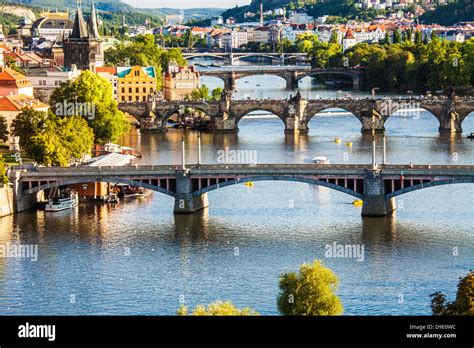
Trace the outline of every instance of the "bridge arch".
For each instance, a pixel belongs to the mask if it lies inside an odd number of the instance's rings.
[[[460,178],[448,179],[436,181],[432,181],[427,183],[423,183],[407,187],[396,191],[389,194],[385,195],[386,200],[411,192],[432,187],[447,185],[457,184],[461,184],[474,183],[474,178],[472,177],[470,178]]]
[[[51,182],[42,185],[36,186],[30,189],[24,190],[24,193],[28,194],[32,194],[49,189],[54,188],[70,185],[95,182],[120,183],[136,187],[140,187],[158,192],[174,197],[174,192],[173,192],[162,187],[135,180],[119,178],[115,177],[106,178],[88,178],[79,177],[71,179]]]
[[[186,107],[197,110],[204,113],[205,114],[210,118],[211,122],[213,122],[215,118],[214,114],[209,112],[209,109],[203,106],[201,106],[197,103],[189,104],[189,105],[184,102],[183,104],[177,105],[176,106],[161,113],[162,119],[162,123],[165,125],[172,116],[180,111],[182,107],[186,108]]]
[[[332,107],[327,107],[315,111],[310,114],[307,119],[308,128],[311,130],[313,128],[319,129],[323,129],[327,133],[328,128],[325,128],[324,121],[329,124],[337,118],[346,117],[352,118],[351,123],[354,123],[354,125],[344,123],[344,127],[343,131],[346,132],[350,129],[352,130],[353,126],[357,126],[353,129],[354,133],[356,132],[360,132],[360,125],[363,124],[360,116],[355,112],[350,110],[350,108]],[[327,112],[334,113],[334,115],[329,115],[322,118],[321,114]],[[351,114],[346,116],[336,115],[338,113],[346,113]],[[340,132],[340,129],[336,128],[336,130]]]
[[[250,177],[239,178],[212,185],[199,190],[192,193],[192,196],[196,197],[202,194],[221,188],[253,181],[276,181],[297,182],[306,183],[326,187],[350,195],[359,199],[363,198],[362,194],[335,184],[319,180],[306,177],[298,176],[248,176]]]
[[[275,110],[274,108],[262,105],[258,106],[257,106],[246,108],[242,111],[237,113],[234,113],[235,121],[235,126],[238,127],[239,122],[246,116],[253,112],[258,111],[265,111],[270,113],[273,115],[278,117],[283,123],[284,124],[286,124],[286,121],[282,111],[281,113],[280,110]]]
[[[435,110],[425,106],[416,106],[416,108],[412,108],[401,105],[391,106],[391,113],[385,116],[384,126],[388,134],[393,134],[393,128],[401,125],[396,121],[400,122],[400,119],[419,122],[421,117],[421,112],[429,113],[431,117],[429,117],[428,122],[433,123],[433,130],[423,128],[432,135],[432,131],[436,131],[441,125],[441,116],[437,115]],[[408,125],[404,127],[410,127]]]

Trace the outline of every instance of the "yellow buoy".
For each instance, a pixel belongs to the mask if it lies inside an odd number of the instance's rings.
[[[355,199],[357,200],[354,200],[352,204],[357,207],[359,207],[363,206],[363,201],[359,199]]]
[[[250,187],[254,185],[254,183],[252,182],[246,182],[245,185]]]
[[[346,146],[351,147],[352,147],[353,143],[352,145],[352,142],[348,141],[347,143],[346,141]]]
[[[341,144],[341,139],[338,137],[335,138],[335,143],[339,144],[340,142]]]

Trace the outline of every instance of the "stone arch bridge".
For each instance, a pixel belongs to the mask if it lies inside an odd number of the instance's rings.
[[[27,207],[28,203],[33,204],[35,195],[46,190],[81,183],[100,182],[123,183],[148,189],[171,196],[175,200],[174,213],[191,213],[208,206],[207,192],[251,181],[286,181],[307,183],[326,187],[349,195],[364,201],[362,216],[383,216],[395,209],[395,197],[406,193],[431,187],[453,184],[474,183],[474,165],[416,165],[409,168],[405,165],[380,165],[376,170],[372,170],[371,166],[362,164],[327,164],[323,165],[305,164],[207,164],[178,169],[172,165],[108,167],[52,167],[26,171],[13,171],[10,176],[14,189],[15,204],[19,207]]]
[[[227,52],[229,53],[221,52],[184,52],[183,57],[188,60],[196,58],[210,58],[215,59],[222,60],[228,65],[234,65],[238,61],[242,59],[249,58],[257,57],[266,58],[272,62],[272,64],[286,64],[288,61],[293,60],[307,61],[308,59],[306,53],[276,53],[254,52]]]
[[[351,113],[360,121],[362,132],[371,132],[372,127],[378,132],[384,132],[386,120],[394,113],[401,110],[407,111],[410,117],[419,117],[418,109],[424,109],[428,111],[439,121],[439,132],[462,132],[462,123],[469,114],[474,111],[474,98],[463,98],[457,97],[453,99],[429,98],[416,98],[394,99],[381,98],[377,99],[352,99],[348,98],[336,99],[318,99],[306,100],[298,96],[285,100],[229,100],[213,101],[156,101],[123,103],[118,105],[121,110],[134,116],[140,123],[143,130],[158,131],[166,131],[166,123],[171,116],[187,107],[203,112],[210,117],[213,132],[238,132],[238,125],[240,120],[249,113],[259,110],[266,111],[275,115],[282,120],[285,126],[285,133],[305,133],[309,132],[308,124],[315,115],[327,109],[337,108],[345,110]],[[380,117],[373,117],[374,113]]]
[[[352,80],[353,90],[359,90],[365,85],[365,69],[338,68],[316,69],[286,66],[284,69],[275,67],[275,68],[236,69],[231,69],[225,70],[220,68],[218,69],[200,70],[199,72],[201,76],[209,76],[218,78],[224,81],[224,90],[234,90],[236,86],[236,80],[244,77],[260,75],[269,75],[281,77],[285,80],[287,89],[292,89],[297,88],[300,80],[306,77],[311,76],[327,75],[343,77]]]

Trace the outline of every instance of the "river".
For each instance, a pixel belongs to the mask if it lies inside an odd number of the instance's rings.
[[[76,210],[55,215],[33,210],[0,219],[0,244],[13,243],[38,245],[38,260],[9,258],[0,258],[0,315],[64,315],[108,314],[115,315],[173,315],[182,303],[190,307],[219,300],[229,300],[241,307],[248,306],[263,314],[278,315],[276,304],[279,274],[297,270],[302,263],[320,259],[336,274],[340,282],[338,292],[347,315],[430,315],[430,293],[444,291],[450,301],[454,298],[459,277],[465,275],[474,265],[474,192],[472,185],[457,185],[429,188],[397,197],[398,208],[393,216],[385,218],[361,218],[360,208],[351,205],[353,198],[339,192],[302,183],[257,182],[252,187],[237,185],[209,192],[210,208],[192,215],[172,215],[173,199],[157,193],[111,206],[82,205]],[[241,120],[238,134],[202,134],[202,162],[216,163],[218,151],[226,148],[255,151],[259,163],[302,163],[317,155],[327,156],[333,163],[370,163],[370,136],[360,134],[360,122],[350,113],[339,110],[318,115],[310,121],[310,134],[301,136],[285,135],[282,120],[258,111]],[[423,109],[393,115],[386,123],[388,163],[474,164],[474,142],[460,136],[439,135],[437,119]],[[140,133],[134,129],[123,141],[144,154],[139,163],[180,163],[180,133],[176,129],[163,134]],[[269,75],[238,80],[235,98],[276,98],[288,95],[284,81]],[[352,258],[326,258],[325,247],[334,243],[364,245],[364,260]],[[333,97],[352,92],[327,90],[305,78],[300,87],[304,97],[321,96]],[[196,162],[197,134],[189,131],[185,136],[188,163]],[[464,133],[474,132],[474,119],[472,115],[463,123]],[[203,81],[212,88],[219,86],[219,80],[209,79]],[[335,136],[344,139],[340,145],[334,142]],[[353,147],[347,147],[344,141],[352,141]]]

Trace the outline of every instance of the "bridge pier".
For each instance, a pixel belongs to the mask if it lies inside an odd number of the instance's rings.
[[[25,193],[23,191],[22,183],[20,179],[21,171],[17,170],[11,170],[9,177],[10,181],[13,185],[13,210],[15,213],[24,211],[33,208],[40,201],[45,199],[44,195],[44,191],[39,191],[41,192],[31,194]]]
[[[381,171],[374,171],[367,171],[364,180],[364,192],[362,212],[362,216],[371,217],[378,217],[387,215],[396,209],[396,203],[394,198],[387,200],[385,198],[385,186],[383,176]]]
[[[209,206],[207,193],[202,194],[198,196],[192,196],[193,187],[189,169],[180,169],[176,171],[176,187],[174,209],[174,214],[186,214],[193,213],[197,211],[201,210]]]
[[[440,123],[439,132],[442,133],[462,133],[462,125],[456,113],[453,113],[449,112],[442,117],[441,116]]]
[[[373,122],[372,116],[363,116],[359,118],[362,124],[362,128],[361,129],[362,133],[371,133],[372,131],[372,127],[374,128],[376,133],[384,133],[385,131],[384,122],[385,124],[385,119],[380,119],[376,118],[374,125]],[[366,112],[366,114],[371,114],[371,110],[370,112]]]

